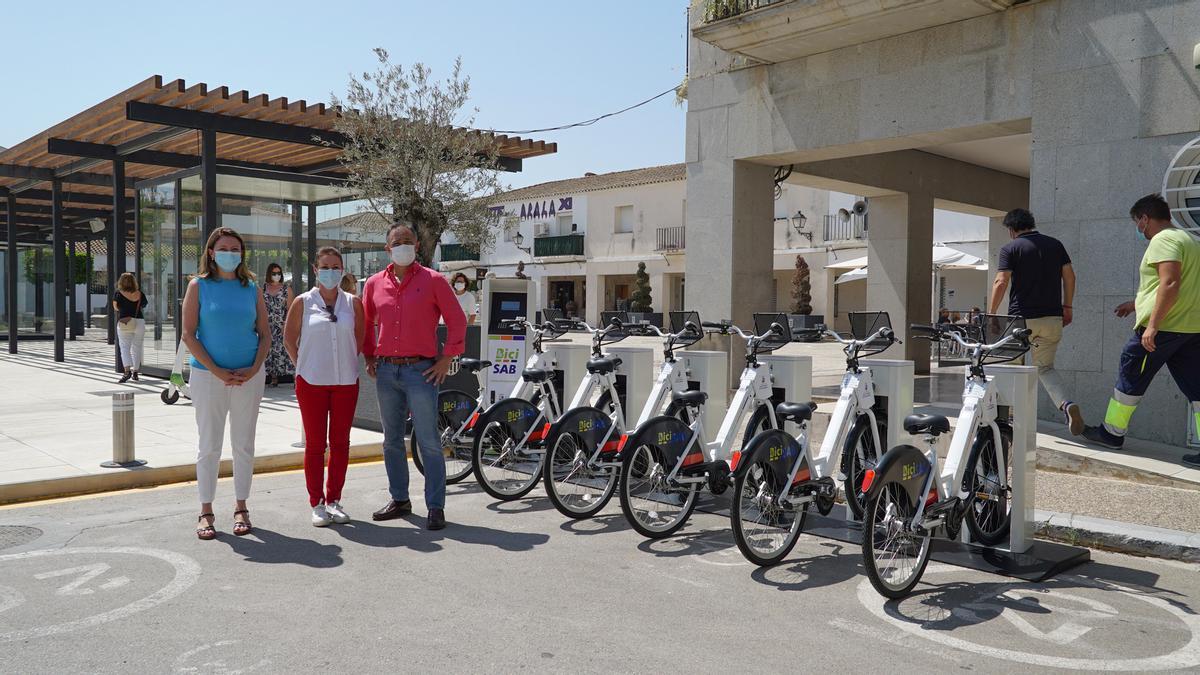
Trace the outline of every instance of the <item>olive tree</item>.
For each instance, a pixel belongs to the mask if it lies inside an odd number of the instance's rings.
[[[494,240],[494,217],[488,209],[489,201],[503,189],[499,179],[498,148],[493,136],[472,129],[478,109],[468,107],[471,80],[463,74],[461,60],[457,58],[447,79],[434,81],[429,68],[419,62],[408,67],[390,62],[388,52],[377,47],[378,66],[375,71],[351,76],[345,98],[332,97],[340,112],[333,127],[347,138],[339,159],[349,173],[348,185],[368,203],[371,210],[411,224],[420,240],[419,254],[421,262],[428,265],[443,233],[449,231],[462,243],[475,250],[490,250]]]

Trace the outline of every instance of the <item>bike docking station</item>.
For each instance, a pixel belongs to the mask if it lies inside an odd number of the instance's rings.
[[[939,455],[933,487],[943,495],[966,495],[965,509],[976,509],[964,478],[977,456],[953,450],[980,446],[977,436],[990,428],[998,435],[1012,434],[1008,447],[1010,474],[1007,497],[1011,506],[1007,534],[991,546],[972,539],[971,528],[964,525],[959,514],[957,535],[952,539],[940,536],[930,537],[930,560],[1032,582],[1042,581],[1090,560],[1089,549],[1035,539],[1036,454],[1038,373],[1036,367],[1009,363],[1020,363],[1008,358],[1006,363],[986,366],[986,383],[981,382],[982,365],[974,377],[971,364],[966,367],[963,402],[951,435],[948,421],[931,414],[906,416],[912,409],[912,362],[863,359],[862,366],[871,367],[877,394],[889,396],[888,452],[906,447],[914,453],[924,454],[931,440]],[[839,520],[837,508],[829,517],[809,512],[814,526],[805,528],[806,533],[860,545],[864,537],[863,523],[850,517]],[[978,461],[985,474],[983,481],[997,484],[995,467],[985,467],[985,453],[980,452]],[[892,470],[884,456],[878,465],[884,473]],[[935,495],[930,494],[925,507],[936,510]],[[944,425],[931,436],[926,430],[939,423]],[[911,421],[913,434],[903,430]],[[841,506],[849,517],[852,510]]]
[[[615,371],[616,377],[616,386],[622,409],[625,413],[626,418],[635,420],[638,413],[645,407],[654,380],[654,350],[648,347],[614,346],[605,349],[607,354],[620,359]]]
[[[724,351],[696,350],[685,349],[676,353],[676,358],[683,363],[688,380],[688,390],[708,392],[708,397],[700,410],[706,437],[704,443],[712,443],[728,404],[729,378],[729,354]]]

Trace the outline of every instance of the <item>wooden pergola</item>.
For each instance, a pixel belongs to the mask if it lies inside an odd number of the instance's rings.
[[[0,224],[6,225],[9,352],[17,352],[16,253],[18,245],[44,244],[49,232],[54,253],[55,285],[54,294],[55,360],[63,361],[67,306],[67,246],[103,237],[107,242],[109,287],[124,270],[125,258],[111,253],[126,250],[127,242],[139,240],[135,185],[184,170],[199,168],[202,184],[203,223],[218,223],[216,179],[218,165],[282,180],[322,181],[331,184],[344,180],[347,174],[337,159],[347,139],[333,128],[338,111],[323,104],[257,94],[175,80],[165,84],[157,74],[0,153]],[[554,153],[557,144],[464,129],[464,133],[484,134],[494,141],[501,169],[520,172],[523,159]],[[115,339],[115,323],[109,320],[109,343]]]

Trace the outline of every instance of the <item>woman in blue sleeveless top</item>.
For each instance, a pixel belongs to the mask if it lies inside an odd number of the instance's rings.
[[[250,533],[251,527],[246,502],[249,495],[253,470],[255,430],[265,379],[262,367],[271,346],[271,335],[263,297],[244,261],[245,246],[242,238],[233,228],[216,229],[209,237],[196,276],[188,285],[182,307],[182,338],[192,355],[189,388],[199,432],[197,478],[201,507],[197,536],[205,541],[216,537],[212,504],[214,500],[226,419],[230,426],[236,506],[234,513],[233,534],[240,536]]]

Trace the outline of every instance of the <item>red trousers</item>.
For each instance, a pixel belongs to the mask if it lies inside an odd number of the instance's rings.
[[[304,466],[306,483],[311,507],[323,502],[340,501],[347,470],[349,455],[350,433],[358,396],[358,383],[351,385],[311,385],[298,375],[295,379],[295,389],[301,413],[306,442]],[[324,477],[326,443],[329,449],[328,476],[324,492],[321,485]]]

